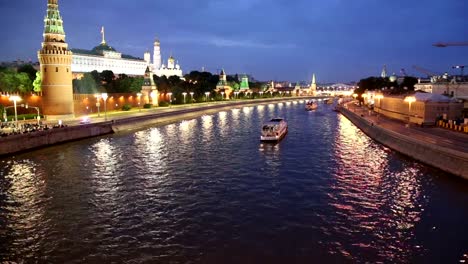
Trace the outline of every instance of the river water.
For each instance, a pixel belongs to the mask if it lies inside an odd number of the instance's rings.
[[[304,111],[304,101],[238,108],[172,124],[60,145],[0,160],[0,260],[30,263],[312,263],[346,262],[425,263],[433,262],[454,263],[468,260],[468,183],[389,150],[370,139],[345,118],[323,103],[315,112]],[[259,141],[261,123],[278,116],[286,118],[289,125],[289,134],[279,144],[264,144]]]

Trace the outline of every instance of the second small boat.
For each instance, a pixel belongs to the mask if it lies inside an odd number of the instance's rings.
[[[307,103],[306,101],[305,109],[308,111],[316,110],[318,108],[318,104],[314,101],[308,101]]]

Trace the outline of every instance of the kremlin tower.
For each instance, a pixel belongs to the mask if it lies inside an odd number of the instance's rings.
[[[40,64],[40,69],[42,80],[41,84],[43,97],[43,112],[47,120],[55,120],[73,118],[74,112],[72,78],[71,66],[72,60],[72,52],[68,49],[68,45],[65,41],[65,33],[63,27],[63,22],[58,9],[58,0],[48,0],[47,10],[47,14],[44,20],[45,25],[42,46],[41,50],[38,51],[38,57]]]

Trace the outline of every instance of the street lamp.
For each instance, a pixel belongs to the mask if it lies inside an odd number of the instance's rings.
[[[98,112],[98,117],[100,117],[100,95],[98,94],[95,95],[97,101],[96,104],[96,105]]]
[[[224,99],[224,92],[221,92],[222,98],[222,102]]]
[[[151,101],[151,102],[154,107],[155,103],[156,93],[153,91],[150,93]]]
[[[237,91],[234,92],[235,96],[235,99],[237,99],[239,92]]]
[[[184,98],[184,104],[186,104],[186,97],[187,93],[185,92],[182,93],[182,94]]]
[[[139,111],[141,111],[141,99],[142,93],[137,93],[138,101]]]
[[[409,109],[408,112],[408,126],[410,125],[410,121],[411,107],[411,103],[415,102],[416,100],[417,99],[413,96],[409,96],[405,98],[404,101],[407,102],[408,102]]]
[[[208,99],[210,93],[209,92],[205,92],[206,100],[207,103]]]
[[[168,94],[169,96],[169,100],[170,98],[169,102],[169,106],[171,106],[172,100],[172,94],[170,91]]]
[[[263,97],[263,93],[265,92],[261,91],[259,92],[261,99]]]
[[[191,102],[193,105],[193,98],[194,92],[191,92],[189,93],[191,97]]]
[[[21,104],[21,106],[27,109],[30,108],[34,108],[37,112],[37,118],[36,118],[39,125],[40,121],[40,112],[39,107],[30,106],[26,103],[27,104]]]
[[[16,95],[11,95],[13,96],[10,96],[9,100],[14,102],[14,107],[15,119],[16,127],[18,126],[17,111],[17,102],[20,101],[21,101],[21,97]]]
[[[101,96],[103,99],[104,103],[105,117],[105,121],[107,121],[107,112],[106,101],[108,97],[108,94],[106,93],[102,93]]]
[[[374,98],[377,98],[379,103],[379,108],[381,109],[381,99],[385,98],[384,97],[382,94],[378,94],[374,96],[376,97]],[[378,111],[377,110],[378,114],[380,111],[381,110]]]

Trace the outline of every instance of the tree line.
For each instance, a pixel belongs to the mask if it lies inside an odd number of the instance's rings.
[[[404,94],[410,91],[414,91],[415,86],[418,82],[417,78],[410,76],[405,76],[405,77],[397,79],[393,81],[388,77],[384,78],[380,77],[370,77],[362,79],[358,82],[358,88],[354,92],[358,94],[361,94],[367,91],[384,91],[389,94]]]
[[[79,79],[72,80],[73,88],[73,92],[77,94],[90,94],[106,92],[109,93],[135,93],[140,92],[143,84],[144,78],[140,76],[134,77],[123,74],[115,75],[112,71],[106,70],[101,72],[93,71],[85,74]],[[219,75],[208,72],[193,71],[183,76],[183,80],[177,76],[171,76],[169,77],[152,75],[159,93],[167,93],[171,92],[176,100],[182,100],[182,92],[193,92],[195,98],[204,96],[206,92],[213,92],[219,81]],[[26,64],[16,69],[14,68],[0,67],[0,92],[11,93],[16,93],[41,92],[40,86],[41,82],[40,73],[30,64]],[[240,86],[240,77],[237,75],[227,75],[227,84],[234,90],[238,90]],[[266,88],[266,82],[261,82],[249,81],[250,90],[260,90]]]
[[[40,78],[40,74],[38,74],[37,70],[30,64],[25,64],[16,69],[15,68],[7,67],[0,66],[0,92],[11,93],[26,93],[36,91],[38,90],[34,88],[37,83],[37,78]]]

